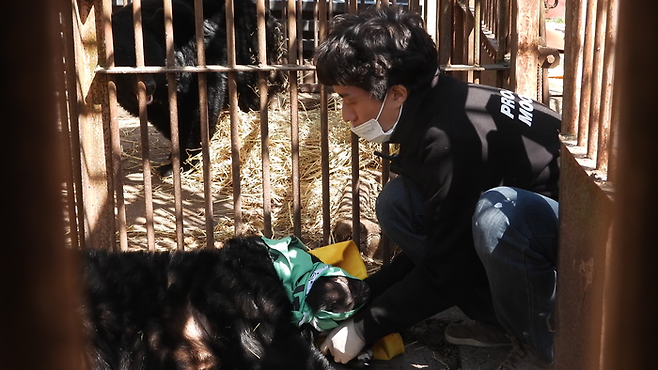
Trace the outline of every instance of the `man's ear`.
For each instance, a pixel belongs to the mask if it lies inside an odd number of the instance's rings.
[[[389,89],[389,99],[396,103],[396,105],[402,105],[406,100],[408,96],[408,92],[407,88],[402,85],[395,85]]]

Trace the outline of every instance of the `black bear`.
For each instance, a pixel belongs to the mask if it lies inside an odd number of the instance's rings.
[[[187,159],[201,148],[201,137],[198,77],[197,73],[176,73],[179,138],[181,159],[184,169],[192,168]],[[164,66],[166,59],[164,12],[163,0],[144,0],[141,7],[145,66]],[[241,65],[254,65],[258,63],[258,36],[255,0],[234,0],[234,9],[236,49],[236,64]],[[172,0],[175,60],[175,66],[197,66],[197,58],[193,0]],[[227,65],[226,20],[224,0],[205,0],[203,4],[204,26],[204,40],[206,65]],[[141,75],[146,86],[148,120],[164,136],[171,140],[169,101],[166,75],[161,73]],[[112,16],[113,39],[116,66],[136,66],[132,3],[114,12]],[[228,108],[227,73],[206,73],[207,79],[209,131],[212,137],[220,111]],[[259,109],[258,76],[253,72],[237,72],[238,106],[243,111]],[[134,116],[139,116],[137,89],[138,76],[134,74],[118,74],[116,78],[118,103]],[[283,38],[280,23],[266,11],[266,43],[268,64],[276,64],[283,55]],[[282,72],[272,72],[268,77],[270,97],[283,89],[284,80]],[[170,163],[157,168],[161,175],[170,175],[172,168]]]
[[[85,360],[89,369],[225,369],[275,369],[326,370],[332,368],[328,361],[308,339],[305,326],[299,327],[293,317],[293,304],[274,265],[272,251],[260,237],[240,237],[228,240],[221,249],[174,252],[135,252],[121,253],[96,250],[83,251],[82,302],[80,310],[86,342]],[[369,290],[362,280],[323,275],[312,284],[305,303],[314,311],[348,312],[362,306],[368,300]]]

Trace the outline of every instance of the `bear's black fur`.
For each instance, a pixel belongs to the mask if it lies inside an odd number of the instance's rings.
[[[201,147],[198,73],[185,72],[176,74],[178,121],[181,159],[185,170],[192,166],[186,160],[197,153]],[[165,29],[163,0],[144,0],[141,4],[145,66],[164,66],[166,59]],[[234,16],[236,48],[236,64],[241,65],[258,65],[258,36],[255,0],[234,0]],[[198,66],[195,32],[193,0],[172,0],[174,38],[175,66]],[[203,4],[204,24],[204,37],[206,65],[227,65],[226,24],[223,0],[205,0]],[[171,140],[170,118],[167,79],[164,73],[140,75],[146,86],[148,121],[166,137]],[[114,12],[112,22],[115,62],[116,66],[136,66],[132,3]],[[212,137],[220,111],[228,108],[227,73],[206,73],[207,78],[209,131]],[[257,72],[237,72],[238,105],[243,111],[257,110],[260,104]],[[118,103],[134,116],[139,116],[137,85],[139,74],[118,74],[116,78]],[[266,43],[268,64],[277,64],[283,55],[283,38],[280,24],[266,11]],[[284,79],[281,72],[270,73],[268,82],[270,96],[282,90]],[[170,175],[171,163],[158,168],[160,175]]]
[[[292,305],[273,266],[268,247],[257,237],[229,239],[222,249],[159,253],[139,252],[119,253],[96,250],[85,251],[83,255],[83,302],[81,306],[81,315],[87,343],[86,360],[90,369],[324,369],[332,368],[313,344],[304,339],[299,329],[292,322]],[[360,284],[348,300],[360,304],[368,297],[366,284],[358,280]],[[334,301],[336,297],[328,297],[324,301]],[[343,310],[354,308],[352,304]]]

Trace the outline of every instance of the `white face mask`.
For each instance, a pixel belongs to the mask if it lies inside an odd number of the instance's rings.
[[[358,126],[351,125],[351,131],[363,139],[376,143],[381,143],[388,142],[400,118],[402,110],[402,106],[401,105],[397,120],[391,129],[385,132],[383,130],[378,120],[382,112],[387,97],[387,93],[383,101],[377,117],[369,120]]]

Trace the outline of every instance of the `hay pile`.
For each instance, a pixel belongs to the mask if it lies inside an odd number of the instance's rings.
[[[320,109],[307,109],[300,103],[299,114],[299,150],[302,239],[311,248],[322,244],[322,188],[320,130]],[[288,103],[279,101],[271,105],[269,112],[270,159],[273,238],[278,238],[293,234],[292,183],[292,159],[290,113]],[[260,121],[259,112],[244,113],[239,112],[240,159],[243,230],[246,234],[262,234],[263,224],[263,201]],[[339,100],[336,96],[331,98],[328,117],[329,129],[330,205],[332,230],[337,220],[351,218],[351,214],[339,206],[345,191],[351,187],[351,132],[348,125],[341,118]],[[230,126],[229,114],[225,114],[220,120],[215,134],[211,140],[210,155],[213,200],[222,199],[232,208],[232,190]],[[367,143],[361,140],[360,152],[361,183],[377,194],[381,188],[379,176],[382,162],[372,152],[381,149],[379,145]],[[234,235],[233,212],[215,213],[214,237],[218,242]],[[182,174],[182,187],[203,193],[203,175],[200,169]],[[374,219],[374,197],[361,197],[362,218]],[[197,231],[186,228],[186,235],[200,235]],[[171,183],[171,178],[163,181]]]

